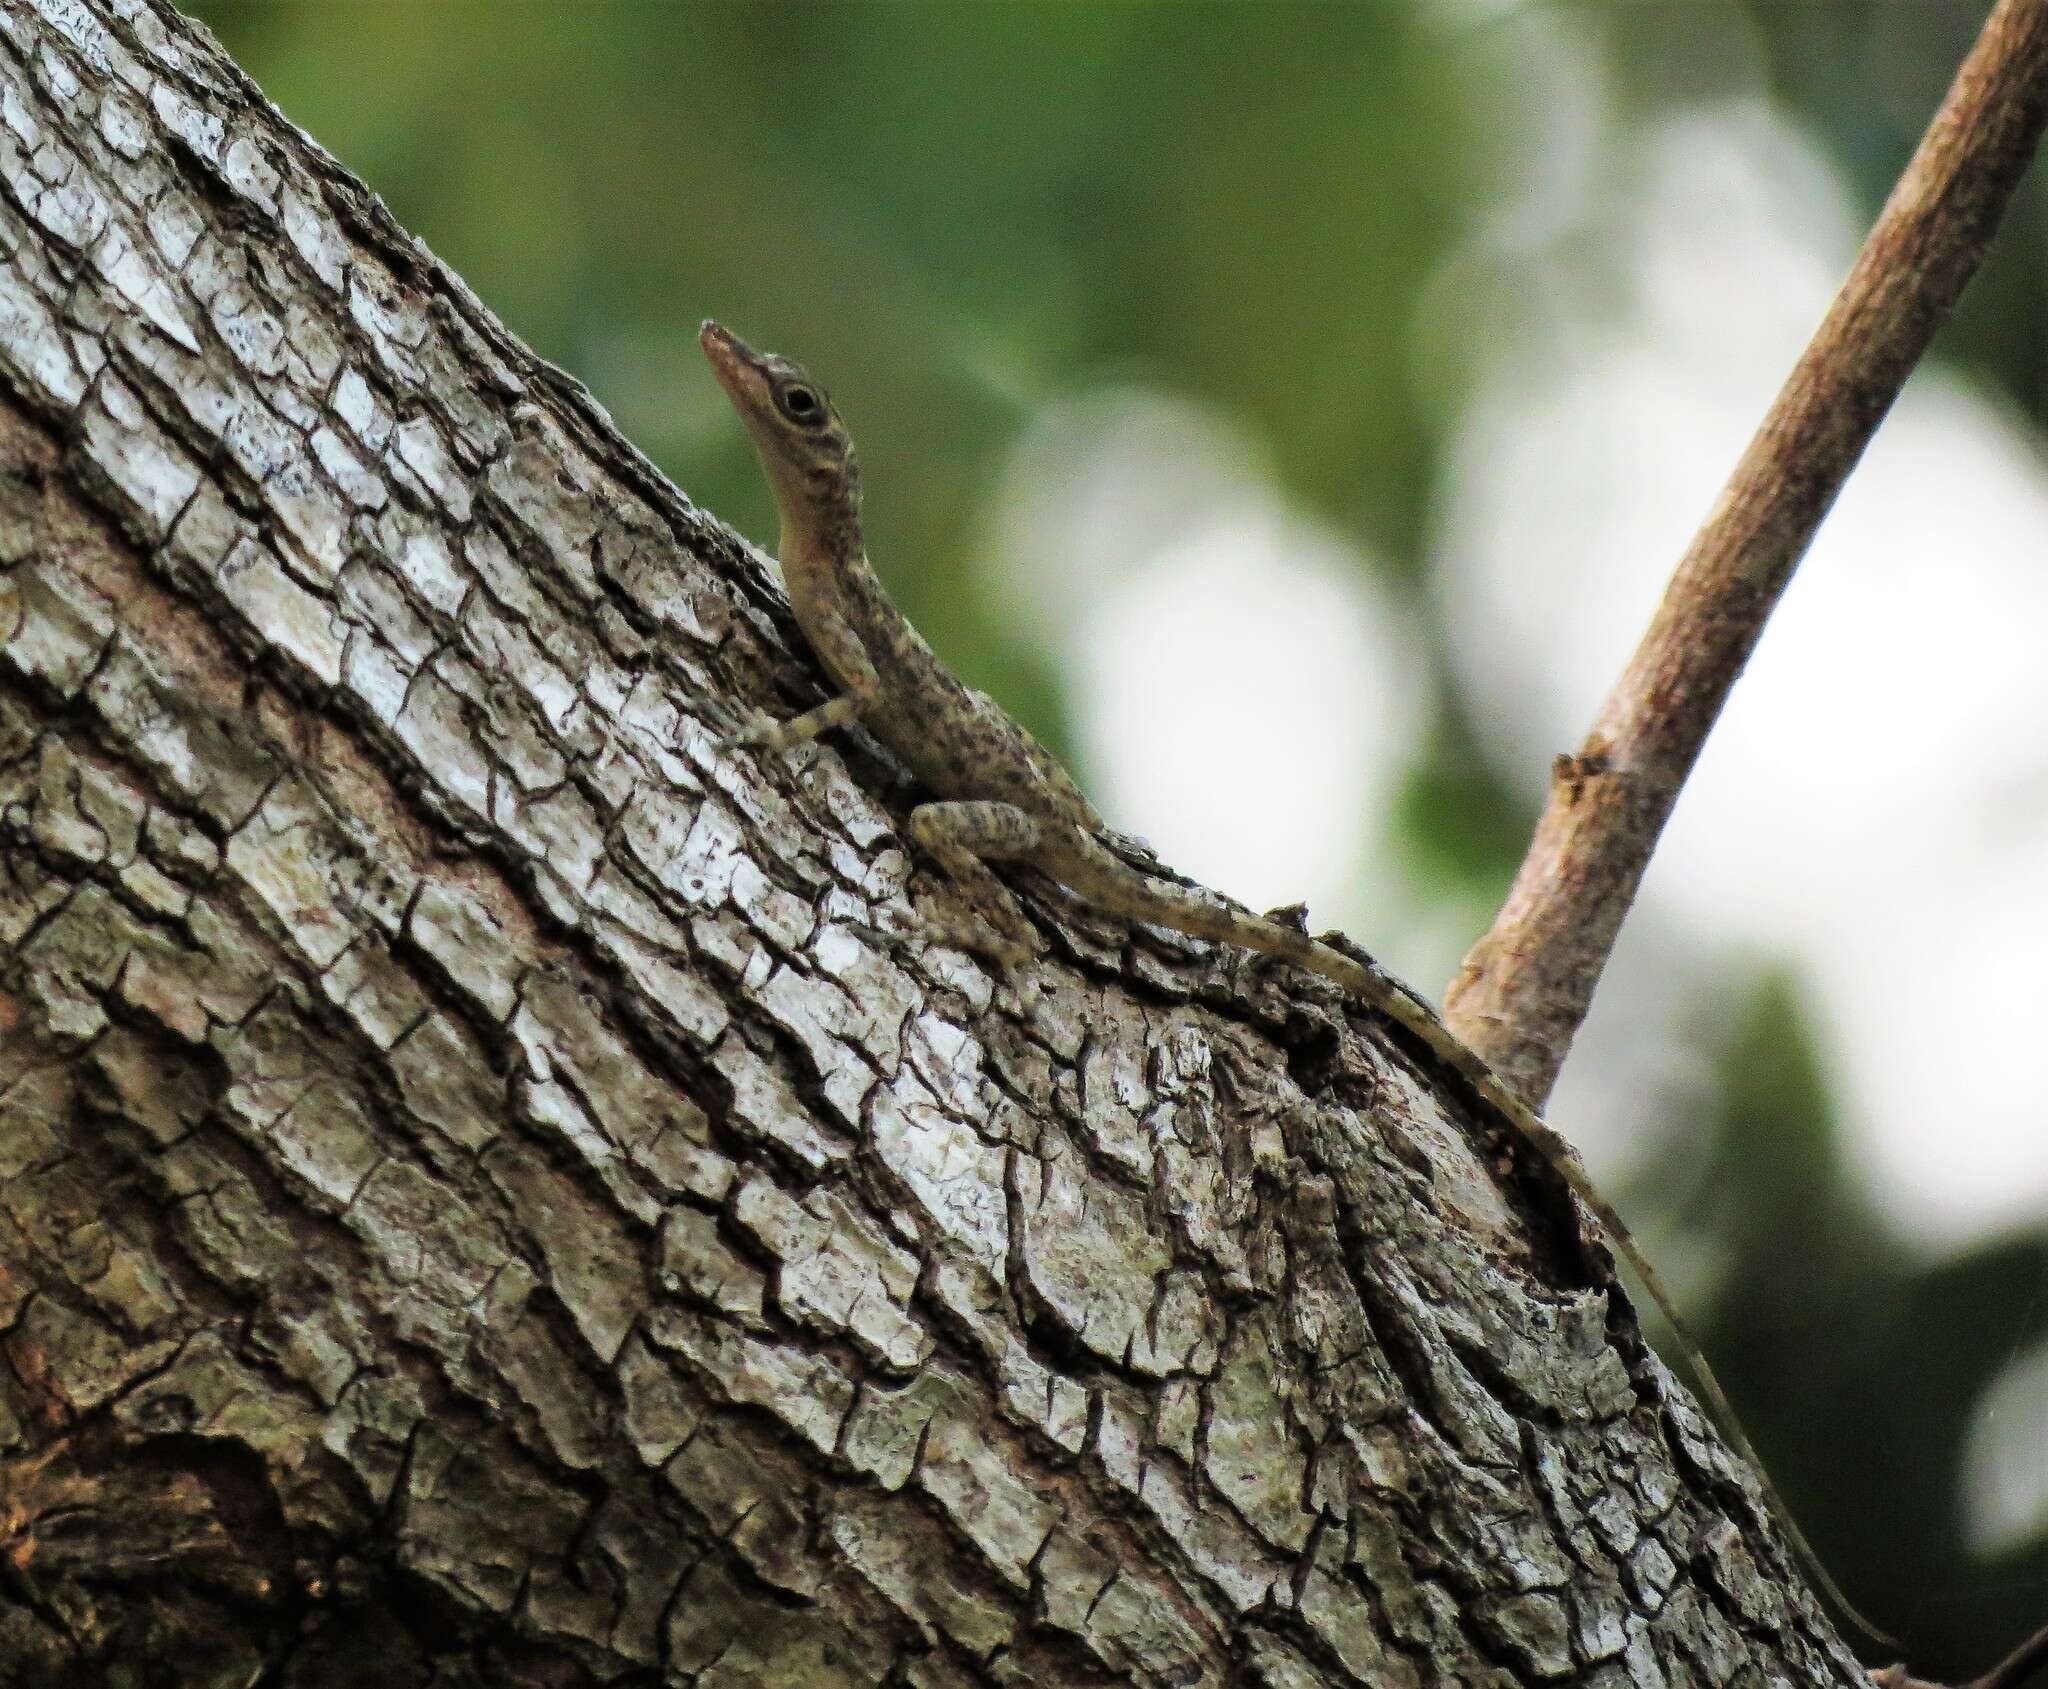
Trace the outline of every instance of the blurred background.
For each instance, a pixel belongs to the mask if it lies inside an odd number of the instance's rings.
[[[767,490],[693,343],[703,315],[811,363],[847,413],[864,452],[871,552],[907,609],[950,660],[1072,759],[1107,814],[1179,866],[1258,908],[1303,898],[1435,998],[1493,912],[1525,844],[1554,752],[1576,745],[1689,536],[1819,314],[1979,25],[1983,6],[1716,0],[1656,4],[879,4],[224,0],[195,8],[282,108],[359,174],[539,352],[577,374],[696,501],[772,544]],[[1976,1673],[2048,1616],[2048,970],[2048,177],[2036,169],[1993,255],[1832,517],[1686,796],[1552,1109],[1683,1293],[1782,1490],[1844,1585],[1935,1678]]]

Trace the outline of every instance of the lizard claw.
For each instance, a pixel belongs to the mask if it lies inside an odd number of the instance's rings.
[[[1262,918],[1267,922],[1303,933],[1307,932],[1307,905],[1304,901],[1276,907],[1265,912]]]

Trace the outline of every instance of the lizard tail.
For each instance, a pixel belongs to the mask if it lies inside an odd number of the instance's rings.
[[[1180,887],[1150,878],[1117,859],[1091,839],[1083,839],[1070,858],[1063,852],[1055,876],[1094,905],[1193,936],[1233,945],[1295,963],[1344,987],[1418,1040],[1528,1142],[1593,1216],[1667,1321],[1697,1385],[1729,1441],[1758,1478],[1768,1507],[1818,1591],[1853,1627],[1886,1648],[1898,1642],[1862,1614],[1838,1586],[1784,1503],[1724,1391],[1661,1277],[1617,1211],[1597,1189],[1572,1146],[1473,1050],[1445,1025],[1429,1005],[1375,963],[1287,926],[1208,901]]]

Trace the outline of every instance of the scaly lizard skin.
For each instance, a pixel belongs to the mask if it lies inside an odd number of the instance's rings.
[[[1758,1474],[1774,1512],[1820,1590],[1859,1628],[1889,1643],[1842,1595],[1782,1502],[1660,1276],[1617,1212],[1592,1183],[1573,1147],[1439,1020],[1432,1008],[1368,958],[1284,925],[1212,903],[1128,864],[1107,841],[1110,832],[1067,771],[994,702],[955,677],[889,598],[866,556],[859,520],[859,475],[852,441],[823,390],[795,363],[756,351],[708,319],[699,342],[756,445],[781,516],[779,553],[795,615],[813,651],[841,692],[786,723],[758,719],[727,742],[783,750],[857,720],[906,763],[938,800],[914,808],[907,827],[913,840],[939,862],[997,934],[993,942],[967,940],[1009,968],[1032,957],[1031,930],[1022,909],[986,864],[1005,860],[1027,865],[1075,893],[1096,914],[1154,925],[1293,962],[1340,985],[1418,1040],[1533,1147],[1598,1221],[1662,1311],[1704,1393],[1740,1453]]]

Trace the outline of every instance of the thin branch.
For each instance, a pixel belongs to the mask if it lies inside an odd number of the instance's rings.
[[[2048,1627],[2043,1627],[2016,1648],[2007,1658],[1978,1680],[1972,1689],[2015,1689],[2048,1663]]]
[[[1891,196],[1833,304],[1775,401],[1678,569],[1646,634],[1577,756],[1558,759],[1549,803],[1504,907],[1449,989],[1445,1017],[1458,1034],[1539,1107],[1549,1094],[1685,777],[1813,535],[1907,377],[1978,265],[2048,118],[2048,0],[2000,0]]]
[[[1959,1689],[2018,1689],[2048,1662],[2048,1627],[2042,1627],[2020,1644],[1995,1666],[1980,1677],[1962,1685]],[[1944,1685],[1913,1677],[1901,1666],[1896,1665],[1869,1672],[1874,1689],[1948,1689]]]

